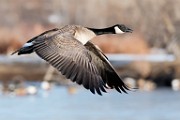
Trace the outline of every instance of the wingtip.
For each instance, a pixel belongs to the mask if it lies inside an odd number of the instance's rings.
[[[125,87],[126,90],[134,92],[138,90],[140,88],[135,87],[131,87],[127,85]]]

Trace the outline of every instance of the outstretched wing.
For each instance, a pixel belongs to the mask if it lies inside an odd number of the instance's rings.
[[[58,33],[47,36],[43,37],[37,37],[39,38],[33,40],[33,44],[34,50],[40,57],[48,62],[53,66],[56,68],[64,75],[69,79],[81,85],[82,84],[86,89],[90,89],[91,93],[95,93],[95,91],[100,95],[101,95],[101,91],[106,92],[104,88],[105,85],[96,66],[96,65],[92,59],[91,55],[89,52],[82,43],[81,43],[73,37],[73,35],[66,33],[61,34],[57,32]]]
[[[91,55],[93,59],[91,60],[94,62],[98,69],[98,71],[101,75],[102,78],[104,82],[105,83],[111,88],[115,88],[117,91],[121,93],[122,90],[124,92],[127,93],[126,90],[129,90],[128,86],[124,83],[120,77],[116,72],[111,64],[108,60],[106,56],[102,53],[102,51],[95,46],[95,45],[90,42],[87,42],[85,45],[85,47],[89,50]]]

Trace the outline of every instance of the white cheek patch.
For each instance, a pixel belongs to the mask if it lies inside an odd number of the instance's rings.
[[[28,47],[33,45],[33,43],[31,41],[30,43],[26,43],[22,46],[24,47]]]
[[[116,35],[117,34],[121,34],[125,33],[116,26],[117,27],[114,27]]]

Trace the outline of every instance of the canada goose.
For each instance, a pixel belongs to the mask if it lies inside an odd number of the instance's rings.
[[[113,67],[108,60],[108,58],[92,43],[88,41],[97,35],[106,34],[120,34],[126,32],[132,32],[132,30],[124,25],[117,24],[111,27],[101,29],[97,29],[84,27],[77,25],[68,25],[62,28],[56,28],[45,32],[31,39],[25,43],[23,47],[16,51],[11,54],[19,53],[18,55],[31,53],[35,51],[41,58],[45,60],[57,69],[64,75],[69,79],[81,85],[82,84],[85,88],[90,90],[94,95],[96,91],[100,95],[102,95],[101,92],[106,92],[105,88],[115,88],[119,92],[124,91],[122,92],[128,93],[125,91],[130,89],[123,82],[116,72]]]

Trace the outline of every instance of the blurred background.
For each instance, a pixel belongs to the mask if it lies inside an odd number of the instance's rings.
[[[98,120],[102,119],[107,120],[116,120],[123,119],[128,120],[132,119],[139,120],[141,119],[146,120],[180,120],[179,112],[180,108],[179,100],[180,96],[180,13],[180,0],[160,0],[156,1],[152,0],[135,0],[131,1],[123,0],[51,0],[18,0],[14,1],[10,0],[0,0],[0,84],[0,119],[11,119],[15,120],[24,119],[30,120],[35,119],[53,120],[60,119],[91,120],[93,119]],[[56,27],[60,28],[68,24],[76,24],[89,27],[98,28],[102,28],[111,26],[115,24],[124,24],[134,30],[133,33],[118,35],[103,35],[97,37],[91,41],[98,45],[108,57],[111,62],[125,82],[130,86],[139,88],[137,91],[122,95],[113,90],[105,94],[101,97],[97,95],[92,95],[90,92],[68,80],[57,71],[44,61],[39,58],[36,54],[20,56],[15,55],[11,56],[11,53],[22,46],[25,42],[43,32]]]

